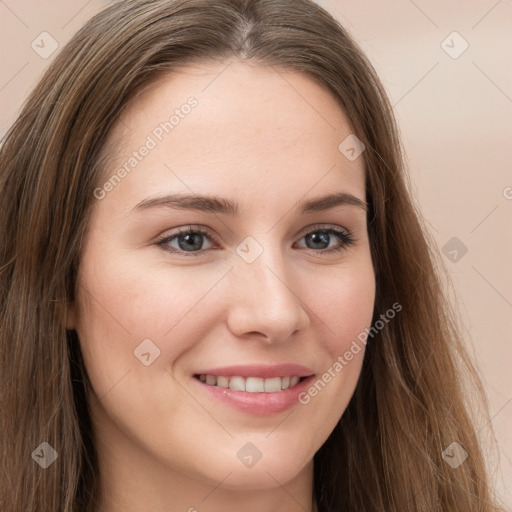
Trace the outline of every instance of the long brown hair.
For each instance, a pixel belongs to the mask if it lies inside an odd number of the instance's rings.
[[[341,104],[357,137],[364,143],[369,238],[376,277],[375,320],[396,301],[402,306],[401,312],[369,341],[360,378],[351,402],[329,438],[314,456],[314,490],[321,512],[349,511],[486,512],[496,510],[471,414],[462,390],[468,375],[481,393],[482,388],[464,348],[457,321],[445,297],[439,271],[444,271],[411,194],[392,108],[370,63],[345,30],[328,13],[309,0],[128,0],[113,4],[90,20],[61,51],[28,99],[2,145],[0,156],[0,387],[1,424],[0,507],[3,512],[38,511],[93,511],[98,489],[98,468],[86,398],[89,384],[75,331],[65,330],[65,304],[74,300],[82,243],[95,198],[93,192],[105,171],[103,156],[107,135],[124,108],[137,93],[160,77],[197,61],[239,59],[304,73],[327,88]],[[32,460],[32,453],[45,441],[59,453],[54,463],[44,470]],[[444,461],[442,451],[455,441],[470,455],[457,469]]]

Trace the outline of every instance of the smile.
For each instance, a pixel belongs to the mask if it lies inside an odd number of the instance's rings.
[[[207,385],[224,388],[228,388],[237,391],[244,391],[252,393],[270,393],[277,392],[291,388],[297,385],[300,381],[302,377],[296,376],[274,377],[270,378],[231,376],[221,376],[205,374],[195,375],[196,378]]]

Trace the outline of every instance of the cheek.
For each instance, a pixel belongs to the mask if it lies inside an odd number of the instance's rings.
[[[133,369],[138,374],[144,366],[141,356],[149,351],[152,367],[164,367],[170,365],[190,347],[190,332],[198,339],[208,334],[208,320],[213,304],[203,299],[215,286],[226,272],[225,268],[199,270],[195,266],[163,267],[126,255],[119,257],[107,250],[102,252],[106,257],[84,257],[79,277],[81,284],[78,295],[79,311],[77,329],[82,345],[82,350],[91,381],[96,382],[100,389],[96,389],[98,394],[112,386],[112,382]]]
[[[186,273],[181,269],[155,269],[136,260],[125,257],[121,259],[85,259],[80,277],[85,287],[80,287],[79,300],[80,305],[77,329],[86,368],[95,394],[103,405],[103,411],[96,417],[99,422],[104,421],[105,413],[120,427],[143,443],[147,432],[159,433],[156,426],[166,417],[166,434],[182,430],[182,415],[173,412],[185,410],[192,414],[194,405],[173,378],[173,366],[191,347],[191,339],[206,337],[208,331],[196,314],[200,300],[216,281],[215,276],[193,277],[190,266]]]
[[[316,305],[315,312],[318,317],[318,324],[323,326],[322,346],[324,353],[322,368],[309,388],[298,399],[311,416],[316,418],[318,435],[326,439],[339,420],[351,399],[360,375],[366,346],[363,339],[364,335],[371,326],[375,296],[375,276],[369,259],[362,259],[359,264],[355,264],[339,273],[339,278],[324,281],[324,286],[308,296],[310,303]]]
[[[331,355],[332,361],[349,349],[352,343],[371,323],[373,314],[375,297],[375,278],[372,266],[367,261],[341,270],[337,279],[323,280],[323,286],[310,294],[308,300],[315,305],[314,310],[328,335],[324,338],[325,347]]]

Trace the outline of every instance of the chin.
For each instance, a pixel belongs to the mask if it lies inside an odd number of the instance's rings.
[[[237,446],[237,452],[229,451],[224,454],[213,455],[210,451],[208,459],[199,469],[203,475],[216,484],[222,480],[222,487],[225,489],[246,491],[267,489],[282,485],[292,480],[303,471],[307,470],[307,464],[312,461],[312,457],[304,456],[299,457],[296,451],[287,449],[286,454],[280,449],[262,448],[261,459],[254,447],[241,448]]]

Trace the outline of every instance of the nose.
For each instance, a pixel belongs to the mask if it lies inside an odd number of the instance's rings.
[[[284,341],[288,339],[294,334],[305,331],[310,323],[310,319],[307,308],[296,281],[292,277],[289,267],[278,250],[271,250],[267,248],[254,262],[248,263],[242,259],[236,261],[235,267],[231,273],[229,286],[232,292],[228,306],[228,325],[232,333],[239,337],[258,337],[270,344]]]

